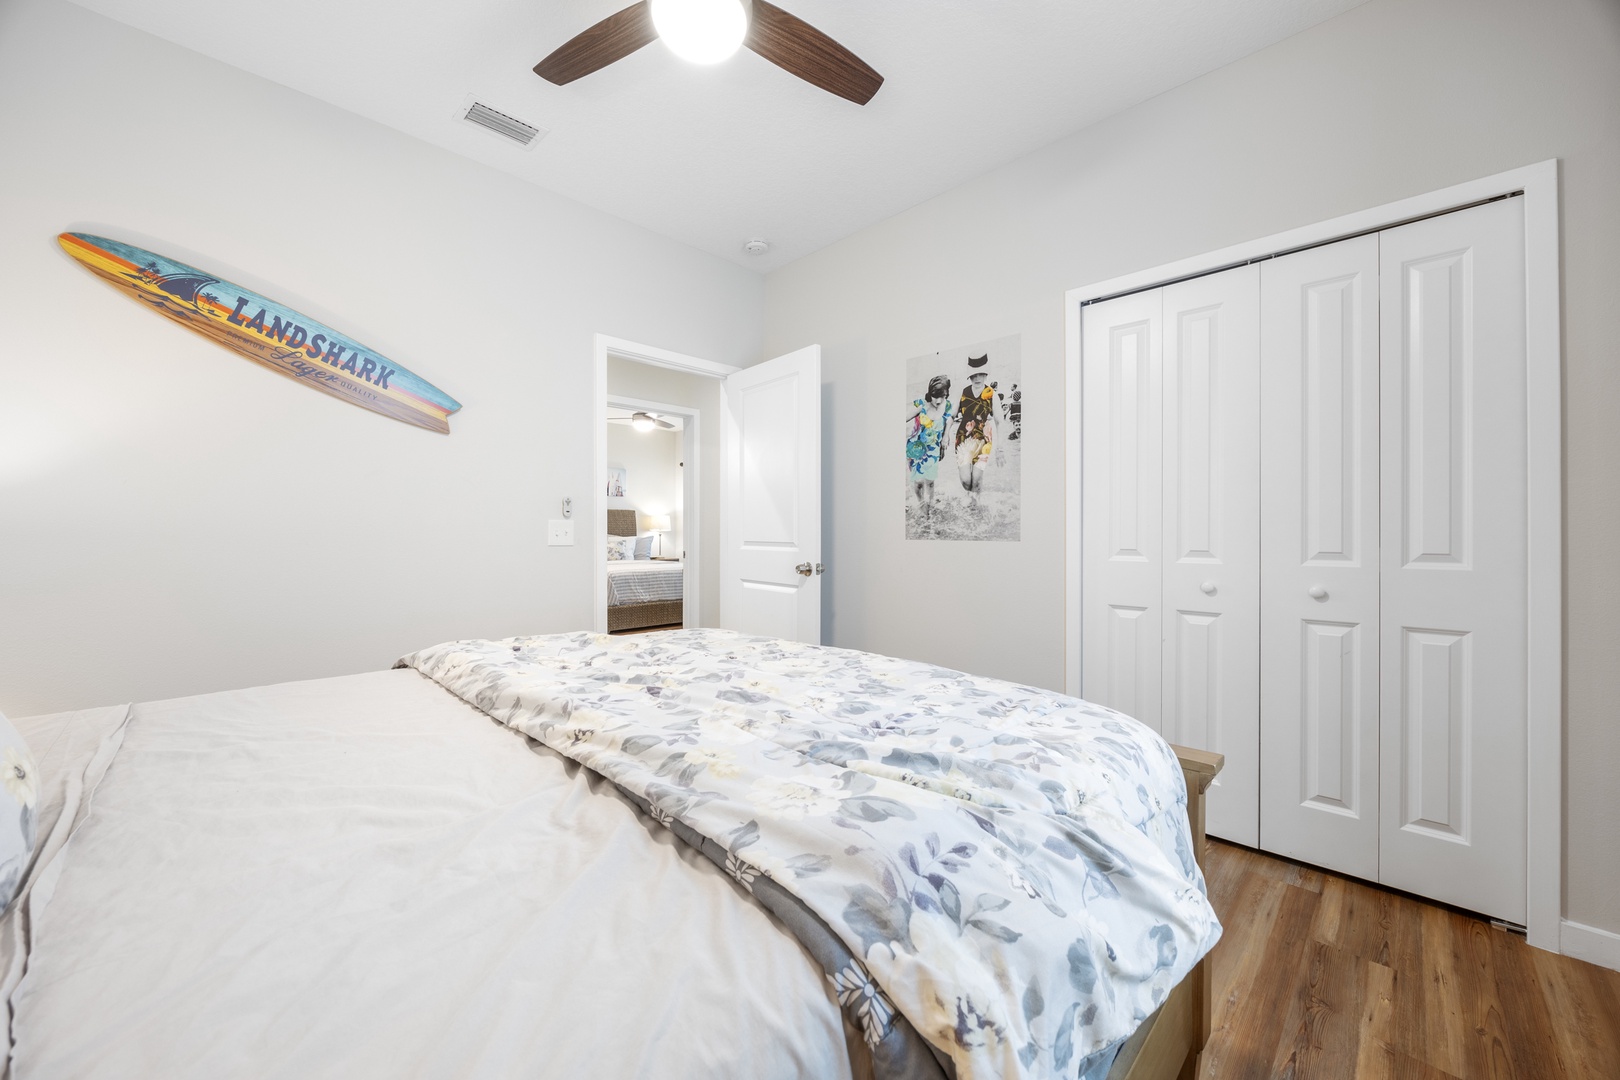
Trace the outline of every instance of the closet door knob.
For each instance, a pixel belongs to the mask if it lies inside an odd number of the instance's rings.
[[[1309,587],[1308,594],[1311,598],[1319,600],[1325,599],[1328,594],[1326,589],[1318,585]]]
[[[1201,584],[1200,588],[1203,593],[1207,595],[1214,595],[1217,590],[1216,582],[1211,581],[1206,581]]]

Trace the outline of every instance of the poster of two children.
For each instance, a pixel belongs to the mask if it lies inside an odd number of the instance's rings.
[[[907,539],[1016,540],[1020,539],[1021,501],[1022,400],[1019,340],[1017,335],[911,358],[907,365],[905,524]]]

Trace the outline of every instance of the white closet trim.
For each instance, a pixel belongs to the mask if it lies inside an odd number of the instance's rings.
[[[1527,941],[1544,950],[1560,952],[1563,866],[1563,711],[1561,377],[1558,162],[1553,159],[1190,258],[1068,290],[1065,300],[1065,690],[1074,695],[1081,688],[1081,308],[1085,303],[1356,235],[1510,194],[1523,193],[1525,207],[1529,556]]]

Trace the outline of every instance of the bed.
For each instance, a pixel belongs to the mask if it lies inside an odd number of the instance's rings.
[[[701,629],[629,638],[584,634],[448,643],[406,656],[395,670],[18,721],[37,758],[40,851],[0,929],[16,1077],[440,1076],[879,1077],[1085,1076],[1137,1080],[1191,1076],[1208,1027],[1207,952],[1220,933],[1201,880],[1202,797],[1220,759],[1171,749],[1140,724],[1073,698],[890,658]]]
[[[684,562],[640,559],[607,563],[608,632],[682,625],[684,617]],[[609,537],[638,537],[637,513],[634,509],[607,509]]]

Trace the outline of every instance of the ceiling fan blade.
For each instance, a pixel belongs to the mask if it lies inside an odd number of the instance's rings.
[[[664,429],[673,429],[676,425],[664,419],[655,417],[655,423],[660,427]]]
[[[643,0],[604,19],[566,42],[535,66],[534,73],[554,84],[564,85],[598,70],[631,54],[656,39],[658,35],[651,18],[649,1]]]
[[[749,30],[744,44],[756,53],[794,75],[834,94],[861,105],[867,103],[883,84],[883,77],[849,50],[811,25],[764,0],[753,0]]]

